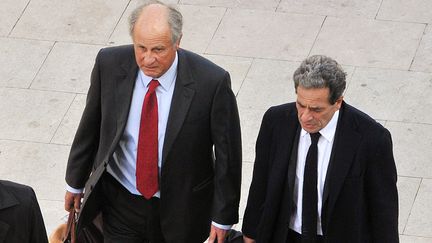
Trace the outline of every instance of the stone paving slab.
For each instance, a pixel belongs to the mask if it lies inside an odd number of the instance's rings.
[[[75,94],[55,92],[40,91],[20,89],[4,88],[0,88],[0,117],[0,139],[21,140],[49,143],[67,110],[72,102]]]
[[[64,179],[65,175],[67,157],[69,153],[70,146],[48,144],[19,141],[0,140],[0,168],[0,178],[13,181],[32,186],[36,194],[38,199],[53,200],[57,199],[61,200],[64,194],[65,183]]]
[[[432,238],[427,237],[423,237],[409,236],[401,235],[400,238],[400,242],[403,243],[430,243],[432,242]]]
[[[355,18],[343,18],[327,17],[312,49],[311,54],[325,54],[333,57],[341,64],[357,66],[370,67],[389,68],[407,70],[410,66],[423,33],[425,26],[424,24],[394,22]]]
[[[428,0],[383,0],[379,13],[377,15],[377,19],[408,22],[427,23],[432,23],[432,1]]]
[[[97,45],[79,44],[73,43],[57,42],[54,46],[50,54],[36,77],[29,88],[34,89],[47,90],[86,94],[90,83],[90,74],[95,61],[95,58],[98,52],[103,46]]]
[[[432,25],[430,24],[429,24],[425,31],[424,35],[423,36],[419,47],[417,51],[416,56],[412,63],[411,70],[416,71],[420,71],[432,73]],[[432,11],[431,9],[431,13],[432,15]]]
[[[349,87],[346,92],[346,98],[353,105],[364,111],[376,119],[406,122],[412,122],[432,124],[432,113],[425,111],[425,107],[432,107],[432,73],[417,72],[370,68],[357,68],[354,74]]]
[[[387,122],[386,126],[390,131],[392,133],[394,154],[399,176],[400,175],[405,176],[422,177],[432,179],[432,124],[419,124],[411,123],[391,122]]]
[[[427,237],[432,237],[432,212],[431,208],[432,194],[432,179],[423,179],[421,183],[419,191],[414,203],[407,225],[405,229],[404,234],[409,235]]]
[[[403,233],[407,223],[413,204],[421,183],[421,178],[416,178],[399,176],[397,184],[398,188],[399,196],[399,233]]]
[[[194,5],[214,6],[231,8],[248,9],[272,10],[274,10],[278,7],[279,0],[180,0],[181,5],[182,4],[189,5],[187,4]]]
[[[26,40],[22,39],[4,38],[0,37],[0,87],[5,87],[28,88],[50,51],[54,43],[50,41]]]
[[[71,1],[57,0],[31,0],[25,11],[11,34],[12,37],[22,37],[36,39],[77,42],[88,43],[105,44],[121,16],[128,3],[128,0],[94,0],[90,1],[84,0]]]
[[[19,18],[23,10],[26,6],[28,2],[28,0],[3,0],[1,1],[0,2],[0,36],[7,36],[12,29],[16,22]]]
[[[243,161],[253,163],[255,158],[255,145],[263,116],[266,110],[262,109],[252,109],[240,108],[239,114],[240,118],[242,133],[242,143]]]
[[[228,9],[216,33],[207,50],[207,53],[248,57],[252,57],[281,59],[299,61],[306,57],[314,41],[324,19],[324,17],[320,16],[279,13],[274,13],[270,14],[268,11],[252,10]]]
[[[207,7],[182,5],[178,8],[184,15],[184,33],[188,33],[182,37],[181,44],[182,48],[188,49],[198,53],[204,53],[211,41],[220,22],[224,16],[226,10],[225,8]]]
[[[231,81],[231,87],[236,96],[240,90],[253,62],[253,58],[248,58],[228,56],[212,55],[203,55],[207,58],[222,67],[230,73]]]
[[[296,100],[295,96],[294,85],[291,78],[293,73],[300,63],[296,62],[274,60],[262,59],[255,59],[247,75],[240,91],[237,97],[239,108],[261,109],[266,110],[271,106],[277,105]]]
[[[366,18],[373,19],[378,11],[382,0],[345,1],[335,0],[304,0],[300,1],[296,0],[281,0],[279,5],[277,11],[292,13],[299,13],[317,15],[356,18]]]
[[[72,104],[65,115],[60,124],[51,141],[51,143],[56,144],[71,145],[80,121],[85,105],[87,95],[78,94],[74,99]]]

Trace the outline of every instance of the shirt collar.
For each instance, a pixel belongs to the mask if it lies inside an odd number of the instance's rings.
[[[156,79],[160,83],[160,87],[162,87],[165,91],[169,90],[169,89],[176,79],[178,62],[178,56],[176,51],[174,62],[173,60],[173,62],[169,69],[160,77]],[[138,74],[142,83],[145,88],[149,85],[150,81],[154,79],[152,77],[145,75],[141,69],[139,69],[139,74]]]
[[[327,125],[319,131],[319,132],[323,138],[324,137],[328,142],[332,142],[334,138],[336,130],[338,118],[339,116],[339,110],[337,110]],[[301,130],[301,134],[300,134],[302,137],[309,133],[302,128]]]

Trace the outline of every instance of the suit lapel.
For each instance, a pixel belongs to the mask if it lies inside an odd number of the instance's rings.
[[[120,77],[118,81],[114,80],[115,86],[115,95],[117,123],[117,127],[114,145],[118,145],[117,144],[123,133],[126,125],[130,109],[131,102],[136,79],[138,72],[138,67],[134,61],[130,60],[130,62],[124,63],[121,67],[120,72]]]
[[[291,199],[290,204],[291,206],[293,202],[294,188],[296,174],[298,147],[299,138],[301,129],[300,126],[297,126],[297,130],[291,151],[291,155],[289,159],[288,170],[288,192]],[[290,211],[288,212],[291,212],[291,208]]]
[[[193,99],[195,92],[193,88],[194,79],[190,69],[189,70],[185,51],[179,50],[178,53],[178,69],[176,81],[169,115],[167,125],[162,157],[162,164],[165,165],[166,159],[181,128],[188,113],[189,108]]]
[[[327,172],[323,195],[323,205],[326,205],[326,215],[330,216],[332,212],[340,191],[353,162],[359,144],[361,140],[361,136],[354,127],[355,121],[353,121],[350,113],[345,104],[339,118],[334,144],[332,150],[329,166]]]

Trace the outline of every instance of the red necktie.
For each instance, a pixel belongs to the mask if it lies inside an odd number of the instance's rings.
[[[150,199],[158,190],[158,108],[155,90],[159,83],[157,80],[152,80],[150,84],[143,103],[141,117],[139,135],[137,153],[136,176],[136,183],[137,189],[146,199]]]

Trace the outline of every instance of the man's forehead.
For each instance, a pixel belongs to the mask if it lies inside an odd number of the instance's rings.
[[[327,103],[319,101],[304,101],[298,98],[297,97],[297,101],[296,102],[300,105],[304,107],[311,108],[322,108],[328,105]]]
[[[313,106],[317,106],[328,103],[329,92],[329,88],[309,88],[307,89],[302,87],[298,87],[296,94],[297,96],[297,101],[302,104],[305,105]]]

